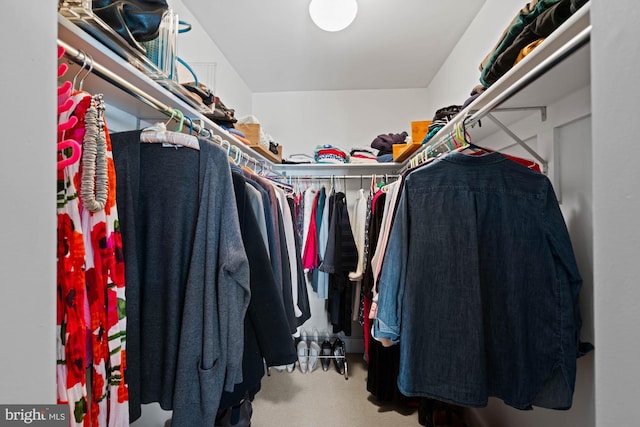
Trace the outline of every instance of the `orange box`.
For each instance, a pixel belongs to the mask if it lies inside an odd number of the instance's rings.
[[[401,144],[395,144],[392,146],[393,150],[393,158],[395,162],[401,162],[405,160],[422,146],[421,142],[411,142],[413,143]]]
[[[425,137],[428,133],[428,128],[432,121],[430,120],[423,121],[411,121],[411,138],[414,143],[422,143]]]

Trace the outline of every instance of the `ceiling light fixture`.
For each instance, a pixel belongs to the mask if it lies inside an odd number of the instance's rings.
[[[358,6],[355,0],[312,0],[309,5],[309,13],[314,23],[323,30],[330,32],[335,32],[343,30],[351,24],[354,20],[358,10]]]

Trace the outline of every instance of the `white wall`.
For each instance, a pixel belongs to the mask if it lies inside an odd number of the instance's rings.
[[[640,418],[640,387],[638,383],[640,344],[639,336],[640,312],[638,305],[640,298],[640,263],[637,258],[640,253],[640,170],[635,160],[640,124],[636,114],[640,91],[637,80],[640,57],[638,26],[640,15],[637,3],[630,0],[621,0],[613,2],[592,1],[592,44],[593,148],[594,229],[595,333],[598,344],[595,361],[596,383],[596,425],[601,426],[637,425]]]
[[[2,283],[0,287],[0,340],[3,344],[2,357],[3,372],[0,382],[0,404],[50,404],[56,401],[55,376],[56,363],[55,342],[56,279],[55,270],[56,248],[56,173],[55,169],[56,101],[56,2],[9,2],[4,4],[0,20],[0,38],[3,42],[2,52],[4,63],[0,68],[3,102],[3,113],[0,118],[3,135],[3,147],[0,159],[0,197],[3,201],[3,207],[0,211],[0,231]]]
[[[212,90],[214,89],[214,73],[216,94],[226,106],[236,110],[236,117],[250,114],[252,110],[252,96],[251,91],[209,36],[203,29],[203,25],[199,21],[189,10],[181,0],[170,0],[170,7],[177,13],[180,20],[188,22],[192,25],[192,31],[178,35],[178,56],[187,62],[196,73],[199,80]],[[181,82],[193,81],[193,77],[183,66],[179,65],[179,76]]]
[[[331,144],[336,145],[347,151],[356,146],[368,147],[376,136],[383,133],[397,133],[405,131],[410,134],[412,121],[432,119],[433,112],[426,108],[426,89],[401,89],[397,90],[363,90],[257,93],[253,95],[253,113],[263,125],[267,133],[271,134],[275,141],[282,145],[285,156],[296,153],[312,154],[318,144]]]
[[[427,102],[426,106],[431,115],[439,108],[455,104],[461,104],[468,98],[473,87],[479,84],[480,71],[478,66],[484,58],[495,45],[503,31],[526,2],[519,0],[486,0],[484,5],[452,51],[449,57],[429,84]]]

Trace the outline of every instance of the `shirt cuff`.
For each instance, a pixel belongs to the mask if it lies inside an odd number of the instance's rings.
[[[399,327],[385,324],[383,321],[378,318],[373,321],[372,331],[372,335],[374,339],[381,342],[387,346],[394,345],[399,343]]]

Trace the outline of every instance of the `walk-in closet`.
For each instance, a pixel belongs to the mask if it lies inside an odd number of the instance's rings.
[[[630,1],[546,0],[467,0],[460,2],[339,0],[280,2],[200,0],[64,0],[5,3],[0,19],[5,61],[2,69],[4,152],[0,159],[3,198],[0,309],[3,375],[0,385],[0,425],[47,425],[132,427],[275,426],[605,427],[635,425],[640,416],[637,380],[640,257],[640,175],[632,147],[640,130],[633,105],[640,95],[635,76],[640,65],[639,10]],[[343,8],[348,17],[337,27],[322,29],[320,3]]]

